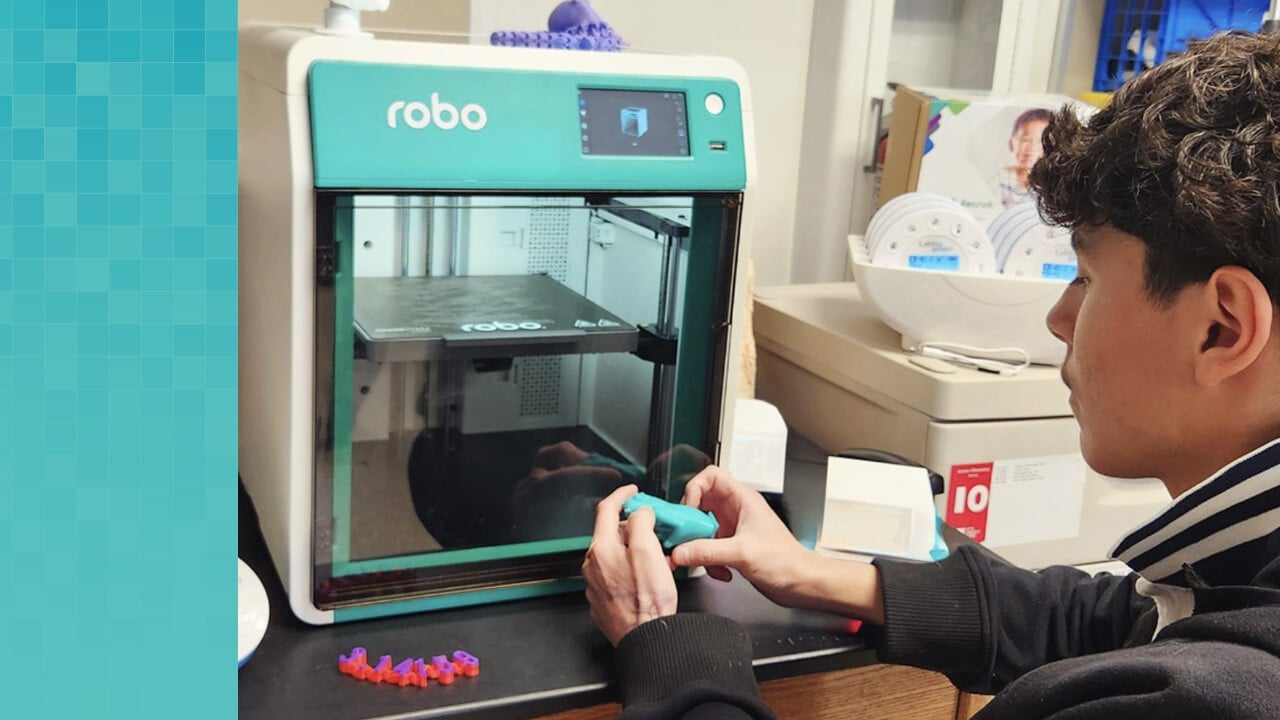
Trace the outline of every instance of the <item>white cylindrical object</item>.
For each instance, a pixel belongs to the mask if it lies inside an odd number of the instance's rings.
[[[325,25],[321,28],[317,28],[316,32],[328,35],[355,37],[373,37],[372,33],[361,31],[360,10],[335,3],[331,3],[325,11]],[[385,3],[382,8],[372,7],[368,9],[385,9]]]

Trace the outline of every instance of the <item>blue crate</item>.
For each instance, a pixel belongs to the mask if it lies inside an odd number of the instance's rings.
[[[1220,30],[1231,29],[1259,31],[1270,0],[1108,0],[1103,19],[1093,86],[1094,91],[1106,92],[1116,90],[1123,82],[1145,69],[1163,61],[1167,55],[1184,50],[1189,40],[1207,37]]]

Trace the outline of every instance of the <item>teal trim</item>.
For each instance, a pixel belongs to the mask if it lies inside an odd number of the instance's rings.
[[[686,277],[701,280],[687,282],[677,361],[677,377],[673,407],[673,448],[685,443],[712,454],[716,448],[703,446],[708,423],[709,385],[715,360],[712,355],[716,330],[715,315],[718,283],[723,273],[733,273],[734,267],[718,267],[725,248],[726,196],[702,196],[694,198]],[[677,501],[683,496],[685,483],[692,478],[692,469],[673,468],[669,479],[668,498]]]
[[[455,565],[493,560],[502,560],[572,551],[585,551],[590,541],[590,536],[577,537],[522,543],[518,544],[426,553],[416,555],[353,561],[334,562],[332,574],[335,577],[372,572]]]
[[[476,190],[685,191],[741,191],[747,182],[739,87],[730,79],[616,75],[320,61],[311,66],[309,80],[316,188]],[[686,157],[607,157],[583,155],[578,99],[579,89],[611,89],[686,93],[690,154]],[[724,111],[714,116],[704,108],[704,99],[713,92],[724,99]],[[433,108],[440,110],[447,129],[435,122]],[[712,143],[723,143],[724,150],[711,150]]]
[[[508,601],[569,592],[581,592],[586,588],[583,580],[575,579],[470,592],[457,593],[395,602],[385,602],[349,608],[341,608],[334,611],[334,622],[344,622],[420,612]]]
[[[335,566],[348,561],[350,548],[352,462],[351,457],[352,448],[354,347],[353,318],[353,295],[354,257],[353,253],[354,213],[350,199],[346,198],[335,204],[334,230],[337,262],[334,280],[335,324],[333,365],[334,373],[333,424],[333,511],[334,525],[331,556]]]

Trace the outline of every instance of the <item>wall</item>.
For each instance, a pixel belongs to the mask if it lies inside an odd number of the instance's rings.
[[[748,73],[754,105],[757,155],[757,190],[754,200],[756,226],[752,241],[757,285],[789,283],[799,161],[813,0],[782,3],[759,0],[646,0],[593,0],[592,6],[635,50],[674,53],[728,56],[740,62]],[[545,29],[547,17],[557,0],[471,0],[471,32],[483,36],[496,29]]]
[[[365,27],[375,29],[420,30],[435,30],[449,32],[466,32],[469,19],[469,3],[465,0],[392,0],[389,9],[381,13],[363,13],[362,23]],[[266,22],[308,25],[323,25],[324,11],[329,5],[328,0],[238,0],[239,24]]]
[[[1063,10],[1058,24],[1059,30],[1053,66],[1050,75],[1050,87],[1053,91],[1074,95],[1079,93],[1091,91],[1105,6],[1103,0],[1063,0]]]

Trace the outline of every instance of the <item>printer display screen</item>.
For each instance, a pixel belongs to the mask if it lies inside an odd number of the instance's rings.
[[[578,117],[582,151],[583,155],[614,156],[684,157],[689,156],[689,147],[685,93],[679,92],[591,89],[582,88],[578,94]]]

